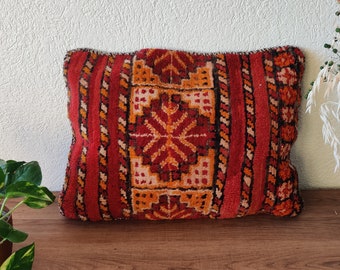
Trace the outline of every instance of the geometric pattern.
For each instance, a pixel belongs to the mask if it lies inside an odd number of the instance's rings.
[[[158,214],[167,219],[173,219],[178,213],[169,209],[174,206],[169,203],[178,197],[178,205],[184,204],[189,207],[192,215],[208,215],[207,209],[212,205],[214,156],[215,128],[215,93],[213,88],[212,64],[207,62],[203,77],[201,67],[196,73],[193,68],[189,71],[195,61],[195,56],[184,52],[158,51],[155,58],[152,62],[149,57],[155,57],[155,53],[151,52],[141,60],[139,55],[135,56],[131,83],[132,95],[130,100],[129,127],[130,134],[129,149],[131,167],[133,172],[131,183],[132,212],[140,218],[144,215],[150,215],[150,209],[158,208]],[[158,72],[160,66],[164,67],[162,74]],[[191,197],[199,191],[201,196]],[[141,195],[148,199],[141,202]],[[153,69],[146,63],[154,63]],[[185,74],[182,79],[176,75]],[[194,205],[204,205],[203,209]]]
[[[286,46],[257,51],[240,53],[214,53],[208,54],[160,49],[144,49],[130,53],[108,53],[86,49],[71,50],[67,53],[64,63],[64,75],[68,92],[68,114],[72,129],[72,141],[69,154],[64,184],[59,199],[60,212],[68,218],[92,221],[126,219],[165,219],[230,218],[262,213],[272,214],[278,216],[294,216],[299,214],[303,205],[299,192],[297,172],[290,159],[290,152],[297,135],[298,110],[301,100],[300,88],[304,66],[304,56],[297,47]]]
[[[112,56],[108,58],[103,77],[101,85],[100,92],[101,105],[99,114],[100,118],[100,140],[101,144],[99,148],[99,185],[98,189],[100,196],[99,200],[100,204],[101,215],[104,220],[108,220],[112,219],[109,209],[108,205],[107,182],[108,169],[107,165],[108,159],[107,152],[109,144],[110,144],[107,127],[108,117],[107,112],[108,114],[109,98],[108,100],[109,92],[109,81],[114,61],[114,57]]]
[[[244,216],[248,211],[250,207],[251,197],[251,191],[253,183],[252,179],[254,174],[254,159],[255,141],[256,127],[255,118],[256,112],[254,96],[254,88],[252,84],[251,76],[250,59],[248,55],[241,55],[242,77],[242,82],[245,95],[245,100],[246,108],[245,117],[247,125],[246,140],[246,149],[244,153],[244,156],[242,172],[242,189],[240,205],[238,216]]]

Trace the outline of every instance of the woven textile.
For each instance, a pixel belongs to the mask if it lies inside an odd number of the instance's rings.
[[[304,56],[298,48],[287,46],[246,53],[225,53],[203,54],[161,49],[147,49],[125,54],[100,52],[84,49],[74,50],[67,53],[64,65],[64,73],[69,93],[68,109],[73,135],[64,185],[59,200],[61,212],[69,218],[94,221],[121,219],[156,219],[229,218],[261,213],[266,213],[281,216],[295,216],[301,211],[302,203],[299,194],[297,173],[290,160],[290,150],[297,136],[296,127],[300,102],[300,84],[303,72]]]

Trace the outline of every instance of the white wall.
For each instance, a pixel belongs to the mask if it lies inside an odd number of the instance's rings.
[[[326,54],[323,43],[331,40],[335,18],[334,13],[338,7],[335,0],[254,0],[250,1],[238,0],[107,0],[86,1],[76,0],[0,0],[0,158],[7,159],[38,160],[42,166],[44,178],[43,184],[54,190],[59,190],[62,185],[71,136],[71,132],[66,112],[66,91],[62,74],[63,58],[66,50],[82,47],[86,47],[109,51],[131,51],[146,47],[156,47],[204,52],[250,50],[287,44],[299,46],[305,54],[307,59],[303,90],[307,92],[308,84],[318,72],[320,63],[324,61]],[[340,173],[333,174],[334,163],[329,147],[322,142],[319,114],[305,115],[302,108],[300,117],[299,138],[294,149],[292,157],[300,173],[301,186],[305,188],[340,187]]]

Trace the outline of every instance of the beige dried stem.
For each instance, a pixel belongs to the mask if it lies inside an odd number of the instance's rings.
[[[337,25],[335,29],[335,35],[331,44],[324,44],[325,48],[331,51],[330,60],[326,61],[324,65],[320,67],[320,71],[317,76],[314,82],[312,82],[312,86],[307,96],[306,112],[310,113],[314,107],[319,107],[320,113],[320,117],[323,123],[322,132],[325,143],[330,145],[333,151],[333,155],[335,160],[335,171],[340,170],[340,52],[340,28],[339,24],[340,18],[340,11],[336,11],[337,20]],[[320,92],[323,91],[324,93],[323,97],[320,97]],[[340,4],[340,0],[336,1]]]

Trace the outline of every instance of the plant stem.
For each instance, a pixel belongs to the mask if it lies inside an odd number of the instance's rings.
[[[3,220],[12,214],[18,207],[24,203],[24,200],[23,200],[18,203],[9,211],[4,215],[1,217],[0,216],[0,220]]]
[[[5,238],[0,241],[0,245],[4,243],[7,239]]]
[[[0,219],[4,219],[1,217],[3,217],[3,213],[6,203],[8,199],[6,196],[2,202],[0,212]]]

